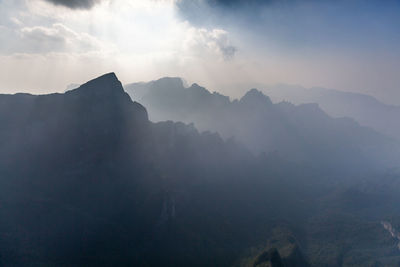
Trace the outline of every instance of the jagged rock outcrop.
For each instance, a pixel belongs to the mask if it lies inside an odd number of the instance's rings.
[[[259,248],[250,250],[252,254],[245,257],[240,261],[239,266],[245,267],[256,266],[273,266],[296,267],[306,267],[310,266],[304,255],[304,252],[300,249],[300,245],[290,230],[284,227],[274,227],[269,234],[269,238],[266,243],[266,245],[264,245]]]
[[[277,249],[276,248],[272,248],[267,251],[265,251],[260,255],[257,257],[254,263],[253,267],[283,267],[285,266]]]

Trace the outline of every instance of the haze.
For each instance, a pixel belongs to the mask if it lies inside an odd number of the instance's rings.
[[[283,267],[400,266],[400,45],[400,1],[363,0],[5,0],[0,0],[0,266],[186,266]]]
[[[301,85],[305,87],[317,86],[370,94],[389,104],[400,104],[399,84],[400,50],[399,42],[400,30],[400,5],[397,0],[383,2],[368,0],[344,1],[270,1],[152,0],[103,0],[93,1],[21,0],[0,0],[0,93],[27,92],[39,94],[64,90],[71,83],[82,83],[96,76],[112,71],[118,74],[123,83],[151,80],[166,76],[180,76],[190,83],[196,82],[216,91],[235,97],[243,95],[252,85],[284,83]]]

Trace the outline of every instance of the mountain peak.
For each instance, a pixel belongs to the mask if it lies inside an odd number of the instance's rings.
[[[269,97],[265,95],[260,91],[254,88],[250,90],[239,100],[243,103],[256,104],[271,105],[272,103],[272,102]]]
[[[79,87],[66,93],[83,93],[90,94],[98,96],[110,95],[119,94],[123,94],[124,90],[121,83],[118,79],[115,73],[111,72],[98,77],[83,84]]]
[[[196,83],[193,83],[190,87],[189,89],[194,90],[205,92],[210,92],[205,88]]]
[[[100,76],[85,83],[84,85],[99,84],[99,83],[102,84],[106,83],[110,84],[115,83],[115,84],[120,83],[115,73],[114,72],[110,72]]]
[[[183,80],[181,78],[177,77],[163,77],[153,82],[163,88],[184,88]]]

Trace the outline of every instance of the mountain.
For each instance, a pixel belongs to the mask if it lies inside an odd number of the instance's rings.
[[[313,103],[318,103],[321,108],[331,116],[336,117],[350,117],[355,119],[362,125],[371,127],[380,132],[392,137],[400,139],[400,124],[397,122],[400,115],[400,106],[388,105],[381,102],[369,95],[315,87],[308,89],[299,86],[281,85],[275,86],[264,86],[264,92],[271,96],[274,101],[289,101],[296,104]]]
[[[360,126],[357,122],[348,118],[333,118],[328,115],[316,104],[302,104],[297,106],[286,102],[274,104],[269,97],[255,89],[248,91],[241,99],[232,101],[227,97],[215,92],[211,93],[201,86],[194,84],[187,88],[183,84],[182,80],[178,78],[163,78],[149,83],[137,83],[126,85],[125,89],[132,97],[146,106],[151,120],[156,121],[171,120],[194,124],[200,130],[216,131],[225,139],[233,137],[255,153],[277,153],[283,158],[298,162],[307,162],[315,166],[319,165],[344,168],[364,165],[368,161],[368,166],[376,166],[380,164],[387,166],[396,166],[397,162],[393,161],[399,153],[396,142],[369,128]]]
[[[137,263],[158,260],[152,258],[153,250],[159,250],[165,239],[160,233],[160,240],[154,239],[155,231],[159,228],[166,232],[163,212],[172,217],[171,205],[175,208],[175,193],[181,187],[174,184],[200,184],[213,177],[234,177],[233,166],[245,166],[252,156],[232,143],[226,144],[218,135],[210,133],[200,133],[192,127],[179,123],[166,122],[154,124],[148,121],[146,109],[137,102],[133,102],[123,89],[115,74],[110,73],[88,82],[74,90],[61,94],[35,96],[26,94],[0,95],[0,144],[2,148],[0,152],[0,257],[5,265],[101,265]],[[168,261],[168,252],[157,252],[161,260]],[[177,212],[186,209],[185,204],[176,203]]]
[[[26,94],[0,95],[0,262],[2,266],[237,266],[283,264],[290,266],[337,266],[341,263],[356,266],[397,266],[400,258],[396,239],[382,226],[381,221],[389,222],[398,229],[399,200],[399,175],[375,172],[334,172],[287,161],[273,153],[256,155],[232,139],[225,140],[216,133],[198,131],[193,125],[169,121],[153,123],[148,118],[146,108],[128,97],[114,73],[109,73],[66,93],[36,96]],[[254,90],[236,104],[245,109],[263,102],[268,108],[274,105],[258,91]],[[200,87],[194,86],[199,96],[209,99],[209,93]],[[259,113],[265,109],[261,104]]]

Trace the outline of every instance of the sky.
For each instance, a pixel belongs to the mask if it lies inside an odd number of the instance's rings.
[[[123,83],[152,80],[167,76],[180,76],[190,83],[196,82],[210,89],[236,98],[255,85],[283,83],[311,87],[315,86],[370,94],[387,103],[400,105],[400,1],[344,0],[134,0],[0,0],[0,93],[28,92],[38,94],[64,91],[70,83],[82,83],[106,72],[115,72]]]

